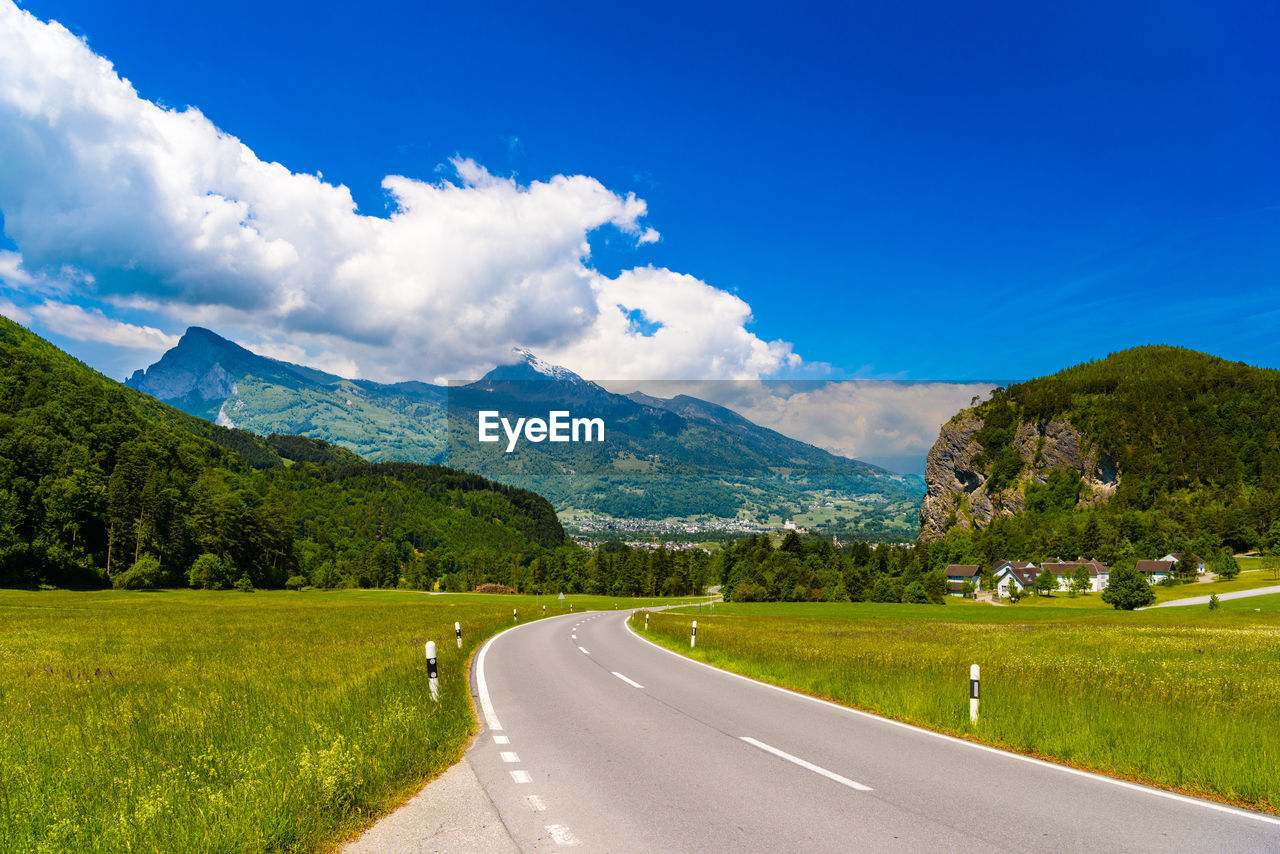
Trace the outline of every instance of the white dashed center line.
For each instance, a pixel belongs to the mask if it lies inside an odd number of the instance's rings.
[[[519,784],[527,784],[531,782],[531,778],[527,771],[523,770],[512,770],[510,773],[514,781]]]
[[[510,751],[503,751],[500,753],[503,763],[519,763],[519,758],[516,752]]]
[[[544,826],[546,831],[557,845],[566,846],[575,846],[582,843],[565,825],[553,825]]]
[[[583,653],[589,655],[589,651],[584,648],[580,646],[577,648]]]
[[[841,784],[859,791],[870,791],[871,788],[813,764],[773,747],[752,738],[743,736],[741,740],[776,756]]]
[[[530,808],[535,811],[546,811],[547,807],[540,797],[536,795],[527,795],[525,799]]]
[[[643,689],[643,686],[631,679],[618,672],[612,672],[613,675],[631,686],[639,689]]]

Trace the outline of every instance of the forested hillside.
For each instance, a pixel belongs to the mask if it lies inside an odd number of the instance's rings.
[[[238,581],[260,587],[279,587],[292,577],[327,585],[427,585],[440,571],[513,560],[521,564],[564,544],[564,533],[550,505],[539,496],[439,466],[369,465],[348,451],[300,436],[261,436],[209,424],[105,378],[13,322],[0,317],[0,585],[103,586],[138,564],[149,565],[161,583],[227,586]]]
[[[1280,371],[1261,369],[1176,347],[1154,346],[1133,349],[995,392],[991,400],[958,415],[944,430],[930,457],[936,465],[922,515],[923,533],[946,534],[939,548],[958,560],[1037,559],[1083,555],[1114,563],[1189,549],[1207,556],[1226,548],[1234,551],[1280,548]]]

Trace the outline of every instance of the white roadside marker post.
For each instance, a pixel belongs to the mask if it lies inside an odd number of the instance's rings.
[[[428,672],[431,697],[433,702],[438,702],[438,676],[436,650],[436,644],[432,640],[425,643],[425,650],[427,661]]]
[[[461,644],[461,638],[460,623],[455,621],[455,631],[457,646],[460,650]]]
[[[647,632],[649,620],[649,615],[647,611],[645,614],[645,629]]]
[[[691,648],[694,648],[696,641],[696,636],[697,622],[695,619],[692,623],[692,627],[690,644]]]
[[[518,618],[517,611],[514,607],[513,609],[513,622],[518,622]]]
[[[978,664],[972,664],[970,670],[970,718],[972,723],[976,723],[978,719],[980,688],[980,669]]]

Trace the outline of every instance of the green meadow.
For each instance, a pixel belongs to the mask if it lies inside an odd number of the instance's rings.
[[[0,590],[0,793],[0,851],[67,852],[178,851],[207,852],[322,851],[366,826],[459,758],[475,728],[467,675],[468,658],[483,639],[513,624],[512,607],[521,621],[569,609],[631,607],[631,600],[574,596],[563,602],[530,596],[434,595],[392,591],[301,592],[32,592]],[[440,703],[430,702],[424,652],[427,639],[438,643]],[[463,625],[463,648],[454,644],[454,621]]]
[[[956,603],[943,606],[816,603],[716,604],[713,613],[657,612],[650,614],[648,637],[672,649],[736,672],[917,725],[1079,767],[1275,813],[1280,812],[1280,730],[1271,724],[1280,702],[1280,594],[1224,602],[1216,612],[1200,606],[1131,612]],[[974,662],[982,667],[981,713],[976,724],[969,722],[968,676]],[[698,619],[697,648],[689,650],[690,619]],[[632,623],[643,634],[643,619]]]

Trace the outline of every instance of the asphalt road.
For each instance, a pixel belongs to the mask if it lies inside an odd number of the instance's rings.
[[[1270,586],[1247,590],[1217,594],[1220,601],[1248,598],[1276,593],[1280,593],[1280,586]],[[1211,595],[1206,595],[1170,601],[1151,606],[1148,609],[1174,607],[1194,605],[1203,605],[1208,603]]]
[[[467,758],[515,843],[524,851],[679,852],[879,851],[924,852],[1066,851],[1239,852],[1280,851],[1280,819],[1084,773],[927,732],[736,677],[659,648],[629,632],[623,612],[594,612],[553,618],[517,627],[491,639],[478,656],[472,677],[485,728]]]

